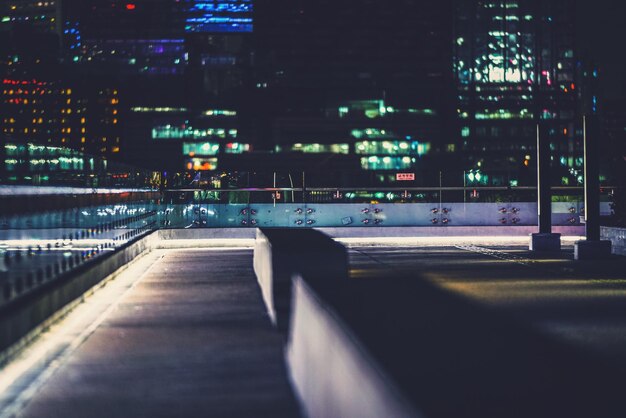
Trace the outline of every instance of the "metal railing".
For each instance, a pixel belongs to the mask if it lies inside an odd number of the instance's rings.
[[[303,228],[310,227],[377,227],[432,226],[447,228],[458,226],[521,226],[536,225],[536,189],[532,187],[318,187],[314,188],[288,187],[217,189],[187,187],[161,190],[44,189],[39,187],[32,193],[13,194],[9,192],[0,195],[0,305],[10,303],[90,262],[115,251],[145,234],[160,228],[254,228],[258,226]],[[553,225],[580,226],[583,213],[583,190],[579,187],[554,187]],[[604,202],[601,210],[606,216],[609,212],[608,203]],[[23,186],[7,186],[9,191]],[[606,187],[603,200],[608,200]]]

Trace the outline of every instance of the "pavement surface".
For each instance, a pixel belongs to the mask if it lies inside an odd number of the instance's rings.
[[[363,247],[350,249],[351,276],[356,278],[363,277],[374,277],[381,271],[392,269],[403,275],[414,274],[445,290],[455,293],[491,309],[497,314],[509,315],[520,322],[570,345],[587,351],[594,356],[609,361],[615,368],[622,369],[626,378],[626,257],[615,256],[607,260],[583,261],[573,261],[573,247],[565,246],[561,252],[538,254],[528,251],[527,246],[462,245],[445,247]]]
[[[17,416],[28,417],[298,417],[299,410],[289,385],[283,358],[283,337],[273,329],[265,310],[252,268],[252,250],[172,250],[162,251],[162,255],[103,318],[100,324],[72,350],[53,373],[48,372],[52,365],[39,372],[41,376],[49,375],[33,392],[29,399],[22,399],[23,407],[19,408]]]
[[[51,352],[64,353],[41,363],[4,392],[14,394],[16,399],[0,398],[0,416],[39,417],[295,417],[301,414],[288,380],[283,357],[283,337],[271,327],[252,268],[252,251],[248,249],[186,249],[153,251],[149,268],[123,280],[117,279],[93,296],[120,287],[111,297],[115,303],[89,310],[74,332]],[[574,261],[571,245],[556,253],[534,254],[520,245],[474,245],[464,242],[457,245],[353,247],[349,249],[351,276],[356,280],[394,271],[404,277],[412,275],[449,293],[486,307],[497,315],[510,316],[533,329],[611,365],[616,372],[626,377],[626,258],[616,257],[602,261]],[[3,414],[2,406],[11,405],[11,414]]]

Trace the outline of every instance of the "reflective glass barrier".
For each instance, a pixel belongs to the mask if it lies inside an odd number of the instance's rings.
[[[162,228],[235,228],[276,227],[378,227],[425,226],[445,228],[457,226],[522,226],[537,225],[537,209],[534,189],[488,188],[480,188],[348,189],[324,188],[314,189],[282,188],[222,190],[181,189],[158,192],[146,190],[129,192],[121,190],[82,189],[91,200],[80,200],[79,189],[71,189],[71,194],[52,195],[49,189],[30,190],[31,194],[0,196],[0,305],[25,296],[40,286],[57,279],[77,268],[109,254],[152,231]],[[554,189],[553,207],[553,225],[580,226],[584,213],[582,189]],[[602,215],[611,214],[605,192],[601,206]],[[19,211],[22,204],[29,210]],[[64,206],[63,202],[75,202]]]
[[[311,189],[215,190],[186,190],[166,191],[160,221],[161,228],[225,228],[258,227],[344,227],[367,226],[461,226],[512,225],[525,226],[537,224],[536,189],[486,188],[476,189],[459,188],[379,189]],[[584,208],[582,190],[577,188],[563,188],[553,190],[553,225],[581,225]],[[602,214],[606,216],[610,214],[609,204],[605,195],[601,207]]]
[[[113,252],[140,237],[158,228],[159,207],[156,200],[139,202],[98,206],[91,206],[69,209],[36,213],[0,215],[0,305],[28,295],[39,287],[59,278],[84,265],[95,262],[99,258]]]

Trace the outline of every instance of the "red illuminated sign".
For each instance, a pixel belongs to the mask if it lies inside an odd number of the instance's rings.
[[[126,3],[126,9],[129,10],[134,10],[136,9],[136,5],[132,3],[128,3],[127,5]]]
[[[413,173],[397,173],[396,176],[396,180],[399,181],[414,181],[415,179],[415,174]]]

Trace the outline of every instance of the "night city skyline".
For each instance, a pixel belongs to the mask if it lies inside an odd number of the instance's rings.
[[[370,2],[154,1],[6,2],[2,23],[5,87],[31,80],[57,87],[34,112],[58,112],[55,119],[19,117],[11,113],[17,109],[4,90],[2,132],[15,140],[59,145],[152,169],[180,171],[300,170],[326,172],[364,184],[387,184],[386,174],[409,169],[419,173],[422,185],[435,183],[436,173],[454,165],[462,171],[479,170],[493,173],[482,177],[481,184],[494,186],[531,184],[535,125],[543,119],[555,144],[560,175],[554,184],[571,185],[582,182],[582,114],[593,115],[619,115],[623,110],[622,54],[617,53],[619,2],[607,2],[605,8],[555,1],[539,7],[539,2],[528,1],[491,3],[448,0],[431,5],[417,0],[386,5]],[[467,58],[494,46],[497,55],[523,62],[524,67],[496,78],[497,70],[464,80]],[[529,93],[515,98],[511,95],[477,94],[482,84],[498,89],[500,81],[512,88],[522,82]],[[522,28],[520,40],[483,37],[488,27],[504,22],[513,37]],[[474,33],[462,28],[466,17],[484,10],[496,11],[494,17],[476,19]],[[614,156],[624,139],[604,141],[604,154]],[[82,109],[59,108],[61,101],[82,105]],[[567,144],[555,137],[559,131],[569,138]],[[611,168],[603,168],[603,178],[612,178]],[[518,102],[497,106],[497,100]],[[468,84],[473,94],[462,93]],[[557,33],[568,26],[568,35]]]
[[[626,57],[626,1],[617,0],[0,0],[0,418],[626,418]]]

